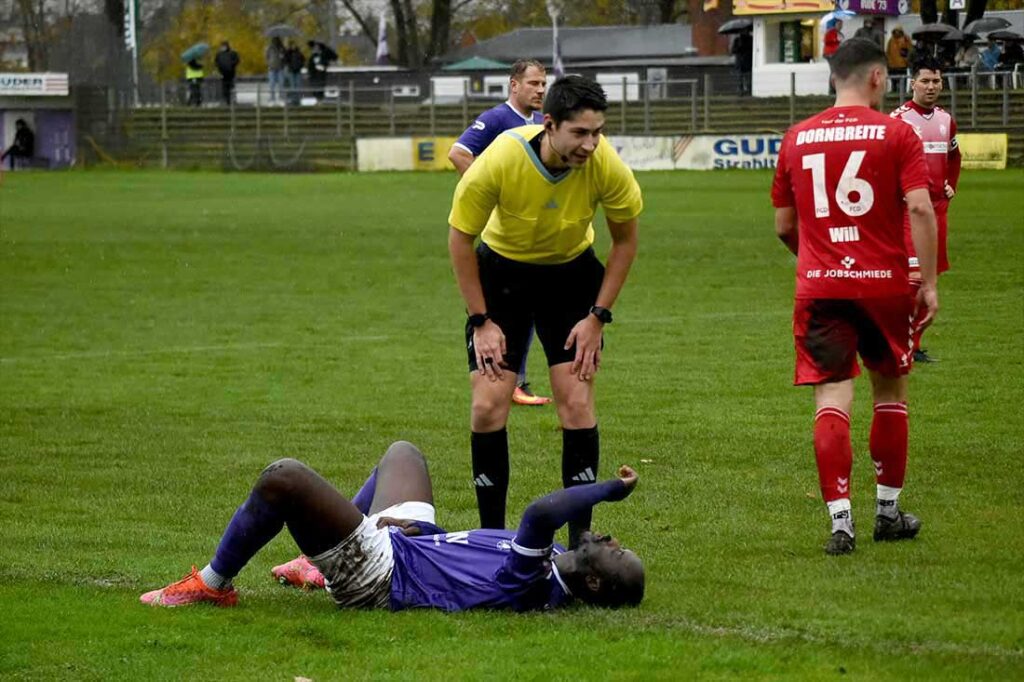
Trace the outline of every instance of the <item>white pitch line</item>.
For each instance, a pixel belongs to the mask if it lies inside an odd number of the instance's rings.
[[[1024,660],[1024,651],[991,644],[978,644],[953,642],[942,640],[900,641],[883,643],[835,638],[821,634],[788,628],[763,628],[739,626],[718,626],[706,624],[685,618],[670,621],[669,626],[700,635],[715,637],[734,637],[751,642],[775,644],[791,640],[796,640],[814,644],[839,645],[865,648],[883,653],[922,653],[955,654],[990,658],[994,657],[1011,660]]]
[[[0,358],[0,363],[37,362],[42,361],[120,357],[130,357],[165,354],[181,354],[241,350],[277,347],[283,345],[280,341],[272,343],[257,343],[170,347],[154,349],[83,351],[32,356],[14,356]]]
[[[195,354],[283,347],[308,349],[313,348],[332,349],[335,343],[373,343],[398,339],[399,335],[352,335],[350,336],[330,336],[332,343],[296,344],[281,341],[275,342],[260,342],[233,344],[170,347],[150,349],[79,351],[41,355],[0,357],[0,364],[25,363],[85,359],[101,359],[117,357],[136,357],[169,354]],[[419,335],[440,335],[440,332],[420,332]],[[445,336],[454,332],[445,331]]]

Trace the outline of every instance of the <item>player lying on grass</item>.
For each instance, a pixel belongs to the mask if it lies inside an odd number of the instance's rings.
[[[517,531],[485,530],[447,532],[435,525],[431,482],[423,455],[413,445],[402,441],[393,444],[351,502],[319,475],[296,459],[282,459],[264,469],[247,500],[236,510],[209,565],[168,586],[142,595],[141,602],[166,607],[206,602],[233,607],[238,595],[231,582],[248,561],[286,526],[302,552],[324,577],[325,586],[339,606],[402,609],[425,606],[450,611],[478,608],[525,610],[562,607],[577,599],[594,605],[616,607],[639,604],[644,593],[644,571],[641,560],[611,537],[585,533],[579,548],[570,552],[553,543],[554,534],[565,522],[602,501],[620,501],[633,492],[638,476],[630,467],[621,466],[616,479],[560,490],[534,501],[525,511]]]

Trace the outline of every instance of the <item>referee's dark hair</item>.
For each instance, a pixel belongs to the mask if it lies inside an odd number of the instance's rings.
[[[543,113],[550,115],[556,126],[571,118],[577,113],[583,110],[590,110],[602,112],[607,109],[607,100],[604,90],[596,82],[579,75],[568,75],[557,80],[548,90],[543,107]]]
[[[936,57],[926,54],[914,59],[911,65],[911,77],[916,78],[921,70],[929,70],[937,73],[941,72],[943,68],[942,64]]]
[[[879,65],[887,67],[887,55],[876,42],[862,38],[852,38],[842,42],[839,47],[829,60],[832,75],[836,81],[846,81],[855,76],[860,77],[864,75],[868,67]]]
[[[510,79],[520,80],[528,69],[528,68],[533,67],[537,68],[542,73],[546,72],[544,65],[536,59],[517,59],[512,65],[510,71]]]

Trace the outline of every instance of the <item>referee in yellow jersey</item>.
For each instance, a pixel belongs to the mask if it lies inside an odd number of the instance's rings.
[[[544,124],[523,126],[504,132],[474,161],[457,186],[449,219],[449,252],[468,314],[466,333],[472,390],[471,431],[473,473],[482,528],[503,528],[509,475],[509,458],[506,424],[521,357],[532,324],[547,357],[553,394],[563,432],[562,476],[565,487],[597,481],[599,440],[594,401],[594,377],[600,366],[603,327],[612,322],[612,309],[637,252],[641,191],[631,172],[603,136],[607,98],[599,85],[580,76],[565,76],[550,87],[543,109]],[[612,241],[606,267],[595,257],[593,219],[598,204],[603,207]],[[570,546],[576,546],[580,533],[590,527],[590,512],[569,524]]]

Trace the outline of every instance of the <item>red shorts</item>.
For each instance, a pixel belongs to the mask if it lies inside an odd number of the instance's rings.
[[[942,274],[950,269],[947,250],[948,230],[948,214],[949,200],[932,201],[937,223],[937,255],[936,266],[937,274]],[[908,213],[904,212],[904,221],[905,241],[908,253],[913,254],[914,250]],[[910,271],[915,272],[919,270],[916,257],[912,256],[910,262]]]
[[[890,378],[908,374],[912,363],[914,298],[908,294],[894,297],[862,299],[796,299],[793,324],[796,354],[795,385],[814,385],[841,381],[859,376],[858,353],[867,368]]]

